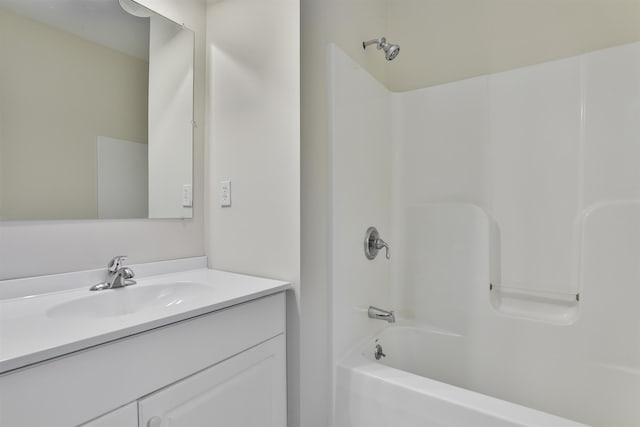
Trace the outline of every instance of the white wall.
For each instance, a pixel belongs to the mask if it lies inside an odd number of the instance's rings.
[[[325,427],[331,423],[331,380],[330,349],[332,344],[330,331],[331,327],[330,283],[329,268],[331,255],[329,251],[329,150],[326,47],[330,43],[334,43],[379,80],[383,80],[389,64],[376,52],[362,50],[361,41],[383,36],[386,29],[386,2],[382,0],[302,0],[301,27],[301,112],[301,186],[301,302],[301,359],[303,363],[301,374],[301,424],[306,427]]]
[[[160,17],[152,16],[150,24],[149,69],[149,170],[149,191],[148,204],[149,218],[192,218],[192,207],[184,206],[183,199],[184,186],[192,185],[193,175],[193,119],[194,35],[190,29],[179,26]]]
[[[207,253],[212,268],[282,279],[294,283],[295,297],[289,295],[287,320],[289,417],[290,425],[298,425],[299,367],[299,315],[297,298],[300,294],[300,163],[299,4],[297,0],[228,0],[219,2],[209,2],[207,10],[207,79],[208,203],[207,208],[208,232]],[[219,181],[231,179],[232,207],[221,208],[219,200]]]
[[[514,287],[571,293],[575,293],[576,285],[572,280],[573,224],[580,206],[581,101],[582,102],[580,59],[576,57],[488,76],[487,108],[489,125],[485,184],[484,206],[499,226],[500,276],[495,283]]]
[[[108,220],[5,222],[0,222],[0,279],[20,277],[103,267],[110,257],[119,254],[128,254],[130,263],[136,263],[193,256],[204,255],[203,177],[204,173],[203,151],[204,147],[204,74],[197,70],[204,70],[204,30],[205,26],[204,5],[201,1],[143,0],[141,3],[178,22],[183,22],[196,32],[195,116],[199,127],[195,130],[194,143],[194,218],[190,220],[163,221],[159,220]]]
[[[586,211],[596,204],[613,200],[640,200],[640,174],[630,159],[638,158],[637,141],[640,136],[637,109],[640,102],[639,82],[636,74],[640,68],[640,44],[636,43],[529,67],[396,95],[394,101],[399,109],[395,126],[403,130],[395,148],[403,158],[397,165],[397,191],[401,196],[399,212],[420,203],[472,203],[482,207],[497,226],[492,245],[497,258],[491,280],[495,285],[571,295],[579,291],[577,260],[579,256],[581,236],[575,227]],[[402,227],[404,218],[400,212],[396,226]],[[410,234],[410,229],[398,235]]]
[[[331,310],[328,273],[331,255],[329,244],[329,166],[327,100],[325,92],[328,83],[324,53],[327,44],[333,42],[382,83],[395,90],[407,90],[535,63],[595,49],[638,38],[637,0],[615,2],[600,0],[584,2],[578,8],[574,1],[442,1],[302,0],[302,75],[302,152],[302,232],[301,291],[302,360],[314,369],[303,370],[302,415],[306,426],[327,425],[328,390],[326,349],[332,341],[329,324]],[[415,100],[431,111],[465,112],[465,121],[459,121],[452,114],[445,125],[428,119],[417,109],[413,117],[439,129],[449,126],[447,134],[433,146],[416,147],[417,153],[425,153],[422,180],[414,186],[436,191],[449,202],[469,202],[479,204],[484,196],[486,161],[476,162],[477,156],[483,156],[489,126],[484,105],[485,83],[465,81],[471,86],[472,96],[461,86],[448,92],[444,89],[430,100]],[[393,62],[386,62],[377,51],[362,51],[360,41],[383,35],[402,46],[401,54]],[[394,96],[393,116],[395,121],[404,103]],[[394,264],[403,248],[395,234],[394,241]],[[393,152],[395,165],[402,160],[402,150],[395,145]],[[447,173],[448,168],[456,180],[438,179],[438,170]],[[401,191],[394,187],[394,203],[401,203]],[[402,138],[403,128],[394,125],[395,139]]]
[[[333,44],[328,50],[330,128],[331,216],[331,235],[332,309],[333,363],[358,341],[379,329],[385,324],[367,317],[367,310],[370,305],[391,310],[391,261],[385,258],[385,251],[381,250],[373,261],[365,257],[363,244],[366,230],[371,226],[375,226],[383,239],[390,245],[392,255],[395,249],[391,226],[392,155],[391,102],[391,93],[380,83]]]
[[[299,78],[297,2],[291,0],[257,1],[253,0],[229,0],[209,5],[207,14],[208,94],[207,134],[210,150],[208,156],[210,168],[208,182],[210,187],[209,200],[210,237],[208,253],[215,268],[259,274],[291,280],[297,279],[299,248]],[[232,183],[232,207],[221,209],[218,196],[219,182],[229,178]]]
[[[401,248],[394,281],[394,303],[406,318],[467,336],[469,361],[465,387],[595,425],[626,425],[640,422],[640,412],[630,395],[640,394],[640,385],[635,374],[640,367],[640,344],[627,338],[640,334],[637,311],[629,301],[636,300],[640,253],[638,204],[640,200],[640,170],[637,166],[640,135],[640,43],[634,43],[557,61],[410,92],[394,94],[397,159],[394,166],[396,198],[393,235]],[[533,385],[543,382],[549,390],[541,394]],[[585,376],[590,376],[590,388],[581,386]],[[603,402],[593,409],[587,402]],[[489,252],[498,257],[492,263]]]
[[[148,145],[124,140],[98,136],[96,141],[97,185],[97,210],[99,219],[138,218],[148,218]]]
[[[337,357],[376,328],[363,322],[367,300],[398,309],[403,318],[459,335],[464,341],[464,372],[456,371],[447,382],[592,425],[628,425],[640,422],[639,396],[640,343],[628,338],[640,334],[640,324],[635,306],[640,256],[640,169],[637,164],[640,135],[640,42],[571,58],[392,96],[357,64],[336,49],[331,55],[334,76],[329,82],[332,104],[330,117],[333,233],[332,242],[334,349]],[[390,238],[396,273],[391,284],[387,270],[363,260],[359,230],[369,220],[388,222],[392,210],[394,228]],[[385,142],[391,140],[382,118],[393,115],[393,155]],[[381,173],[379,177],[366,177],[367,166]],[[393,191],[384,183],[393,171]],[[491,260],[492,251],[499,257],[496,263]]]

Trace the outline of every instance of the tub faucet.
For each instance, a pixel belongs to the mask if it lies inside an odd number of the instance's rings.
[[[96,284],[89,289],[93,291],[99,290],[120,288],[135,284],[136,280],[132,280],[135,275],[132,269],[128,267],[125,267],[121,264],[126,260],[127,256],[116,256],[110,260],[107,266],[108,272],[108,276],[107,281]]]
[[[395,323],[395,316],[393,311],[388,311],[372,306],[370,306],[368,310],[368,317],[374,319],[384,320],[390,323]]]

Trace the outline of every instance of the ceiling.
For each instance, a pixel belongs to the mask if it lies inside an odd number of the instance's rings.
[[[0,0],[0,7],[58,29],[68,32],[85,39],[111,48],[129,55],[148,61],[149,49],[149,19],[134,16],[124,11],[117,0]]]

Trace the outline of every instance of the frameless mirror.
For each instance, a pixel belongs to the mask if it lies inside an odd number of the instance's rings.
[[[136,218],[192,218],[192,196],[194,32],[130,0],[0,0],[0,182],[0,220]]]

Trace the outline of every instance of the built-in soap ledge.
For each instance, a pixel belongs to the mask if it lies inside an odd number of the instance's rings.
[[[568,325],[573,323],[577,318],[580,299],[579,293],[560,293],[530,290],[509,287],[491,284],[490,287],[490,300],[494,309],[500,313],[513,317],[547,322],[562,325]]]

